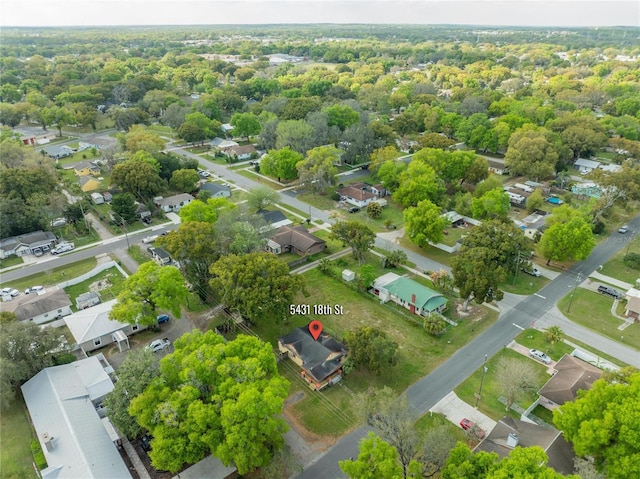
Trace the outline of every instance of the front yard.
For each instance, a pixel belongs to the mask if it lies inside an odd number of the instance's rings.
[[[591,329],[613,340],[624,344],[640,351],[640,323],[635,323],[623,330],[617,329],[624,321],[611,316],[612,299],[601,294],[581,288],[576,288],[575,293],[569,293],[558,302],[558,307],[563,314],[573,321]],[[573,300],[570,299],[573,294]]]
[[[529,361],[535,368],[537,376],[537,389],[524,395],[522,400],[516,402],[525,410],[537,397],[537,390],[543,386],[550,377],[547,373],[545,366],[510,349],[505,348],[486,362],[487,371],[484,375],[484,380],[482,380],[482,366],[454,390],[459,398],[471,405],[476,405],[476,395],[480,388],[481,380],[483,386],[481,398],[478,402],[478,409],[496,421],[506,414],[519,419],[520,414],[512,410],[506,411],[503,403],[499,401],[499,397],[504,395],[497,381],[497,366],[500,359],[505,358],[516,361]]]
[[[599,272],[605,275],[615,278],[633,285],[635,284],[636,280],[640,278],[640,270],[633,269],[624,264],[623,260],[627,252],[640,254],[640,235],[634,237],[630,231],[626,236],[620,235],[610,239],[625,242],[625,247],[613,256],[609,261],[604,264]]]
[[[22,291],[28,287],[36,285],[41,285],[47,287],[53,286],[62,281],[79,276],[90,271],[96,266],[97,262],[95,258],[88,258],[72,264],[50,269],[43,272],[28,276],[12,282],[8,285],[2,284],[2,286],[10,286]]]

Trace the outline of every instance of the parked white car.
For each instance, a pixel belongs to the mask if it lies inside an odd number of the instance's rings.
[[[1,290],[0,293],[3,296],[8,296],[15,297],[19,295],[20,293],[18,289],[6,287]]]
[[[39,292],[44,291],[44,286],[33,286],[26,289],[25,288],[24,294],[37,293],[41,293]]]
[[[551,362],[551,358],[544,353],[538,350],[534,349],[530,349],[529,353],[530,357],[531,357],[542,362],[546,364],[550,364]]]
[[[151,235],[144,238],[143,237],[142,243],[146,244],[154,242],[158,237],[158,235]]]
[[[153,341],[148,345],[147,345],[145,349],[149,350],[155,353],[164,349],[170,347],[171,343],[169,339],[167,338],[163,338],[165,339],[157,339]]]

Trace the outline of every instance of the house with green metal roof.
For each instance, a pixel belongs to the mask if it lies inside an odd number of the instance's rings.
[[[392,273],[387,273],[374,280],[373,293],[380,298],[383,303],[391,301],[407,309],[411,312],[420,316],[426,316],[434,312],[441,313],[446,310],[448,301],[442,294],[427,287],[409,278]]]

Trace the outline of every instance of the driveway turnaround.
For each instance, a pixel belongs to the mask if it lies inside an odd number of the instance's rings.
[[[460,427],[460,421],[464,418],[469,419],[476,424],[488,435],[496,425],[496,421],[487,416],[474,407],[463,401],[452,391],[443,398],[430,409],[431,412],[435,412],[441,414],[458,427]]]

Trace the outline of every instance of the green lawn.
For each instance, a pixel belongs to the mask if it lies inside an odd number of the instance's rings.
[[[546,383],[550,376],[546,372],[546,367],[510,349],[505,348],[487,361],[487,366],[488,370],[484,376],[482,396],[478,403],[478,409],[496,421],[507,414],[518,419],[520,415],[513,410],[505,411],[505,405],[498,400],[499,397],[504,395],[496,381],[496,370],[498,362],[501,358],[507,358],[519,361],[526,361],[536,369],[537,377],[537,388],[533,391],[523,396],[523,399],[517,402],[522,408],[526,409],[537,397],[536,391]],[[455,389],[456,394],[463,400],[471,405],[475,405],[476,401],[475,395],[479,390],[483,372],[481,367]]]
[[[35,479],[37,476],[32,466],[33,457],[30,448],[30,441],[35,438],[29,423],[27,409],[21,394],[9,409],[3,410],[0,416],[0,451],[1,477],[6,478]]]
[[[99,291],[100,296],[103,302],[105,302],[115,298],[123,289],[125,279],[115,267],[112,267],[103,271],[95,276],[77,284],[65,288],[65,291],[68,295],[72,303],[72,310],[76,311],[75,304],[75,300],[80,294],[90,291],[89,286],[100,281],[108,280],[112,285]]]
[[[20,257],[15,255],[4,259],[0,260],[0,269],[18,265],[23,264],[24,260]]]
[[[36,285],[53,286],[62,281],[79,276],[90,271],[96,266],[97,262],[95,258],[88,258],[72,264],[46,270],[44,272],[25,277],[18,280],[14,281],[9,285],[2,284],[3,287],[8,286],[15,288],[21,291],[28,287]]]
[[[543,332],[533,329],[526,329],[515,338],[516,342],[530,349],[537,349],[544,352],[550,356],[554,361],[558,361],[564,354],[570,354],[574,349],[573,347],[561,341],[553,345],[546,339]]]
[[[570,319],[575,322],[591,329],[618,342],[622,343],[637,350],[640,350],[640,324],[636,323],[621,331],[617,329],[623,322],[611,315],[611,308],[613,299],[592,291],[581,288],[576,288],[572,301],[570,296],[574,293],[569,293],[558,302],[558,306],[562,313]]]
[[[279,190],[283,188],[283,186],[279,184],[274,180],[272,180],[264,176],[261,176],[255,173],[253,169],[240,168],[240,169],[235,170],[235,172],[245,177],[276,190]]]
[[[400,238],[400,245],[418,254],[422,255],[435,261],[445,265],[450,266],[451,260],[453,255],[435,247],[429,245],[423,248],[416,245],[410,240],[405,236],[405,237]]]
[[[454,424],[441,414],[429,412],[418,419],[416,423],[416,429],[419,431],[427,431],[442,426],[446,426],[449,434],[456,438],[456,440],[470,444],[469,437],[463,429]]]
[[[139,245],[132,245],[127,251],[130,256],[135,261],[140,265],[153,259],[145,252],[142,249]]]
[[[427,334],[420,326],[407,320],[391,307],[384,307],[371,295],[359,293],[349,288],[340,280],[328,277],[316,269],[302,274],[306,281],[309,297],[299,295],[294,304],[323,304],[340,305],[343,309],[343,315],[330,315],[288,316],[284,322],[256,324],[253,329],[257,335],[275,346],[278,338],[288,333],[295,327],[303,326],[315,319],[322,321],[325,331],[339,339],[348,331],[364,325],[376,327],[384,331],[399,344],[399,360],[396,366],[378,375],[374,375],[366,371],[355,371],[348,375],[341,385],[327,389],[325,394],[332,403],[338,405],[344,416],[339,418],[343,424],[338,430],[334,424],[327,425],[324,421],[318,421],[317,407],[321,401],[302,381],[293,382],[292,393],[297,390],[305,391],[307,398],[293,406],[296,416],[302,424],[314,433],[336,435],[357,424],[357,415],[354,411],[355,405],[351,404],[352,394],[365,391],[370,387],[389,386],[399,393],[405,390],[408,386],[434,369],[452,354],[491,324],[497,319],[497,312],[479,307],[476,319],[461,320],[458,326],[450,328],[440,337],[435,338]],[[284,361],[293,368],[288,372],[290,380],[297,378],[299,371],[293,362]],[[374,260],[373,265],[379,268],[379,261]],[[350,266],[348,260],[344,266]]]
[[[515,294],[526,295],[530,295],[538,291],[549,282],[549,279],[543,276],[537,277],[532,276],[521,271],[519,271],[515,277],[515,285],[514,282],[514,274],[509,274],[506,279],[505,282],[500,284],[500,287],[503,291]]]
[[[60,159],[58,163],[63,166],[69,165],[88,160],[91,160],[100,157],[100,153],[98,149],[96,153],[97,154],[93,155],[91,149],[83,151],[74,153],[70,156],[65,158]]]
[[[623,241],[631,243],[626,243],[625,248],[620,251],[616,254],[606,263],[602,267],[599,272],[606,275],[634,285],[636,280],[640,277],[640,270],[632,269],[624,264],[623,259],[627,252],[632,252],[640,254],[640,234],[632,238],[631,233],[627,233],[628,237],[624,237]],[[619,238],[623,238],[621,234]]]

